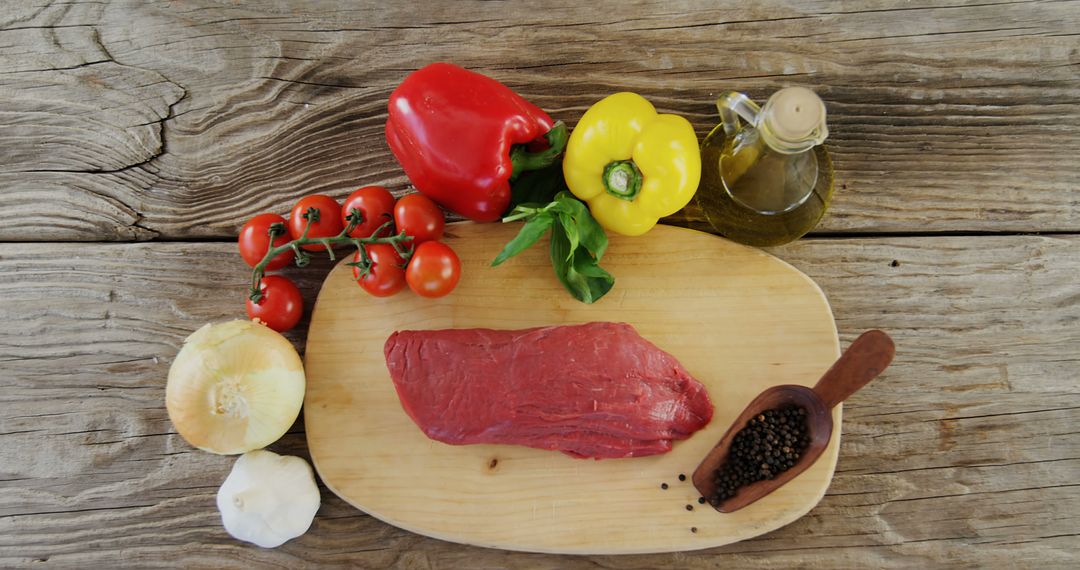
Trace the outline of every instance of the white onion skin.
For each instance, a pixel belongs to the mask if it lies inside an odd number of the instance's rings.
[[[169,416],[180,435],[193,446],[215,454],[232,455],[263,448],[277,440],[294,424],[303,403],[305,379],[302,361],[289,341],[273,330],[251,321],[237,320],[204,326],[188,337],[170,369],[166,389],[166,406]]]

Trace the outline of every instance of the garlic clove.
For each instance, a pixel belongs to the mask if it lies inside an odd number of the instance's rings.
[[[302,362],[289,341],[270,328],[248,321],[237,320],[202,327],[188,338],[170,369],[166,390],[166,406],[170,417],[181,436],[195,447],[218,454],[236,454],[264,447],[280,438],[296,420],[303,402],[305,382]]]
[[[309,529],[320,504],[320,494],[310,465],[300,457],[283,456],[264,450],[247,452],[239,458],[217,494],[217,505],[226,531],[235,538],[266,548],[272,548],[303,534]]]

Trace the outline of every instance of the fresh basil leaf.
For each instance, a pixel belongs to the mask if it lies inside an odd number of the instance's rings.
[[[581,272],[572,265],[567,268],[566,273],[562,280],[564,284],[577,299],[587,304],[591,304],[603,297],[613,286],[613,278],[601,269],[595,267],[605,274],[601,277],[591,276]]]
[[[545,206],[544,210],[557,214],[570,213],[572,209],[568,204],[563,201],[555,200]]]
[[[567,212],[572,213],[578,213],[586,208],[584,203],[568,191],[563,191],[556,195],[553,201],[557,202],[561,205],[565,207]]]
[[[566,271],[566,268],[571,265],[570,258],[572,251],[569,246],[569,241],[561,224],[552,225],[550,244],[550,251],[553,267],[561,280]]]
[[[569,250],[570,241],[559,225],[553,226],[551,242],[551,259],[556,275],[567,290],[577,299],[587,304],[593,303],[607,293],[613,285],[614,279],[611,275],[597,265],[595,260],[588,251],[580,247],[575,250]]]
[[[564,287],[573,297],[585,303],[593,302],[590,291],[587,284],[583,279],[573,268],[571,257],[573,252],[569,247],[569,241],[561,226],[553,226],[551,237],[550,253],[552,265],[557,277]]]
[[[558,161],[550,166],[537,170],[524,172],[511,186],[511,207],[526,203],[535,203],[546,204],[551,202],[558,193],[567,189],[563,175],[562,162]]]
[[[552,226],[555,218],[548,212],[540,211],[526,221],[519,232],[503,249],[491,263],[492,267],[499,265],[511,257],[520,253],[535,244]]]
[[[596,300],[593,295],[592,289],[587,278],[575,270],[572,266],[568,266],[566,275],[564,277],[564,284],[568,285],[576,298],[586,304],[592,304]]]
[[[583,203],[566,190],[555,196],[552,207],[557,211],[576,216],[587,209]]]
[[[579,242],[582,247],[586,249],[598,260],[603,256],[608,245],[608,239],[604,230],[587,210],[577,220]]]
[[[579,243],[579,234],[577,221],[569,214],[561,212],[557,214],[558,219],[567,238],[569,255],[572,255],[578,249]]]
[[[593,301],[598,300],[606,294],[614,285],[614,277],[608,272],[598,265],[597,260],[592,257],[584,248],[579,248],[574,256],[573,265],[575,272],[584,277],[588,284]]]
[[[563,192],[556,196],[555,202],[558,203],[560,212],[565,212],[574,220],[579,244],[587,249],[598,259],[602,256],[606,249],[608,242],[607,237],[603,229],[592,216],[585,204],[580,201],[567,192]]]
[[[593,259],[582,250],[579,249],[579,253],[574,256],[574,267],[576,271],[587,277],[593,277],[608,281],[613,284],[614,278],[611,274],[598,265],[595,259]]]
[[[535,194],[527,196],[519,192],[515,201],[516,205],[503,221],[525,220],[525,224],[514,239],[509,242],[491,264],[495,266],[535,244],[547,230],[551,230],[550,254],[553,268],[558,279],[574,298],[589,305],[600,299],[613,287],[615,277],[599,266],[600,259],[606,250],[608,242],[603,229],[592,216],[587,206],[567,190],[560,171],[558,178],[562,188],[548,195]],[[546,203],[538,203],[533,200],[551,200]],[[547,176],[556,176],[551,171]]]

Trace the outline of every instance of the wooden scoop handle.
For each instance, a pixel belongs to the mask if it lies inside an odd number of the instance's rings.
[[[831,409],[852,395],[880,374],[891,362],[895,354],[895,347],[891,338],[881,330],[871,330],[860,335],[822,377],[812,390],[821,398],[827,410]]]

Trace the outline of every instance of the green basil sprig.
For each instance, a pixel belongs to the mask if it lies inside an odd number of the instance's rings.
[[[527,203],[517,205],[503,221],[525,220],[525,224],[516,237],[512,239],[492,262],[493,267],[534,245],[546,232],[551,231],[550,252],[552,264],[557,277],[567,290],[579,301],[590,304],[604,296],[614,285],[614,277],[598,265],[608,245],[607,237],[602,228],[591,215],[585,205],[566,191],[558,193],[549,204]]]

